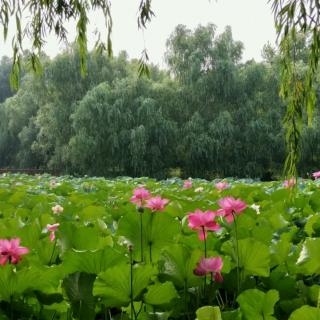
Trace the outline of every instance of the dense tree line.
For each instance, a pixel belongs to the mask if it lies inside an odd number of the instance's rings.
[[[128,58],[125,51],[112,59],[96,53],[88,54],[87,76],[82,78],[80,72],[80,60],[76,47],[72,46],[62,54],[51,60],[43,55],[44,71],[40,77],[28,72],[27,64],[23,70],[20,89],[14,95],[8,83],[11,63],[10,59],[2,58],[0,66],[0,167],[30,167],[50,169],[63,173],[114,176],[122,175],[139,176],[143,175],[162,178],[181,170],[183,176],[193,176],[210,178],[220,176],[261,177],[270,171],[275,175],[281,175],[285,156],[284,130],[282,125],[285,108],[278,95],[279,89],[280,59],[279,54],[267,44],[263,50],[264,61],[259,63],[253,61],[241,62],[243,43],[234,40],[229,26],[222,34],[216,34],[215,25],[200,26],[192,31],[179,24],[168,40],[166,56],[168,70],[161,70],[155,66],[150,66],[150,78],[138,77],[139,62]],[[301,172],[305,173],[319,168],[320,150],[320,133],[319,122],[315,114],[312,128],[304,127]],[[306,67],[305,44],[302,37],[297,53],[300,72],[305,72]]]

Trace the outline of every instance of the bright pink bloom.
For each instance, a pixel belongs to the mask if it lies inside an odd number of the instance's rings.
[[[61,224],[57,223],[52,225],[48,224],[47,225],[47,230],[50,231],[50,235],[49,237],[51,241],[54,241],[55,239],[55,233],[60,225]]]
[[[135,203],[138,207],[142,207],[145,201],[149,199],[151,197],[150,192],[146,189],[142,187],[132,190],[134,195],[135,196],[131,197],[130,202]]]
[[[192,188],[192,181],[190,180],[185,180],[183,185],[183,189],[188,189]]]
[[[151,209],[153,212],[158,211],[163,211],[165,206],[169,201],[168,199],[163,199],[159,196],[158,196],[151,198],[147,200],[147,203],[145,207]]]
[[[312,173],[313,178],[317,179],[320,178],[320,171],[319,171]]]
[[[227,182],[223,181],[221,182],[219,182],[215,184],[215,186],[218,191],[222,191],[228,188],[229,186]]]
[[[8,262],[12,264],[16,264],[22,259],[21,256],[22,255],[29,253],[29,249],[25,247],[21,247],[20,244],[20,239],[18,238],[14,238],[16,239],[6,240],[7,239],[0,240],[0,265],[4,265]]]
[[[216,282],[222,282],[223,280],[223,276],[222,278],[221,272],[223,265],[223,261],[221,257],[216,257],[206,258],[202,257],[194,270],[194,274],[199,276],[203,276],[211,272],[214,277]]]
[[[205,240],[207,237],[207,232],[208,230],[213,231],[217,231],[221,228],[219,224],[216,222],[214,220],[217,214],[216,212],[207,210],[209,211],[202,212],[201,210],[197,209],[196,209],[194,213],[189,213],[188,216],[189,223],[188,226],[193,230],[198,230],[198,236],[200,240]]]
[[[290,178],[292,179],[286,180],[284,181],[283,186],[286,188],[291,188],[295,186],[296,184],[296,179],[294,178]]]
[[[50,232],[49,238],[52,243],[55,239],[55,232]]]
[[[218,215],[223,215],[226,219],[228,223],[232,223],[234,219],[234,214],[241,214],[242,211],[247,207],[246,203],[239,199],[236,199],[232,197],[226,197],[218,201],[219,206],[223,209],[218,210]]]

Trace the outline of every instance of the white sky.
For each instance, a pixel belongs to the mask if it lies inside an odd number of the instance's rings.
[[[218,33],[222,33],[226,25],[231,25],[234,39],[242,41],[245,47],[243,60],[253,59],[261,60],[261,50],[267,42],[274,44],[276,38],[271,7],[267,0],[168,0],[152,0],[153,9],[156,15],[144,33],[144,38],[137,26],[137,16],[139,0],[111,0],[112,5],[113,27],[112,41],[115,55],[122,50],[126,50],[131,58],[139,58],[144,46],[144,40],[151,61],[164,67],[165,43],[177,24],[183,24],[192,29],[201,24],[214,23],[218,28]],[[93,12],[90,16],[90,24],[88,36],[90,49],[96,40],[93,31],[97,28],[102,31],[104,25],[103,17]],[[45,47],[45,52],[52,57],[56,55],[62,47],[56,40],[54,36],[50,36]],[[8,40],[4,45],[2,36],[0,36],[0,56],[5,55],[11,56],[10,32]],[[75,24],[71,23],[68,28],[71,41],[75,36]]]

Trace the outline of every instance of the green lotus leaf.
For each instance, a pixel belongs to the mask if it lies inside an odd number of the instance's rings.
[[[265,293],[259,290],[255,289],[250,289],[243,292],[238,296],[237,301],[239,303],[241,312],[246,320],[270,320],[277,319],[273,316],[274,310],[274,306],[279,299],[278,291],[274,290],[270,290]]]
[[[65,278],[62,285],[71,304],[72,312],[73,316],[77,319],[82,320],[91,320],[95,319],[95,300],[92,293],[93,284],[96,277],[94,275],[81,272],[77,272]]]
[[[240,268],[243,269],[245,276],[257,276],[268,277],[270,272],[270,250],[266,245],[251,238],[246,239],[242,239],[238,241],[239,257]],[[232,256],[235,261],[237,261],[236,248],[236,241],[228,241],[223,244],[222,250],[226,253]]]
[[[62,265],[66,273],[83,272],[90,274],[97,274],[117,265],[127,259],[122,254],[112,248],[108,247],[102,250],[90,251],[76,251],[74,250],[66,252],[63,256],[63,263]]]
[[[297,262],[298,266],[299,266],[302,273],[309,275],[316,274],[320,274],[320,249],[319,251],[320,245],[320,238],[308,238],[304,241],[303,245],[299,258]]]
[[[193,271],[200,259],[203,255],[203,252],[199,250],[195,250],[191,251],[186,247],[181,245],[173,245],[163,250],[160,260],[159,265],[159,270],[160,276],[171,281],[180,288],[184,288],[184,286],[190,287],[198,285],[200,283],[201,279],[193,274]]]
[[[148,291],[147,292],[144,296],[144,301],[148,304],[158,306],[168,304],[174,299],[179,297],[177,292],[172,282],[166,281],[168,282],[162,283],[157,283],[148,287]]]
[[[100,273],[94,284],[93,292],[95,296],[103,297],[106,306],[117,307],[127,306],[131,300],[131,295],[130,264],[126,264],[122,263],[112,268],[108,269],[104,272]],[[134,265],[133,269],[132,288],[132,296],[133,300],[139,300],[140,296],[149,284],[152,276],[156,275],[156,269],[150,265]]]
[[[306,305],[303,306],[296,310],[290,315],[289,320],[320,320],[320,309]]]
[[[220,309],[219,307],[207,306],[206,306],[199,308],[196,312],[196,316],[197,316],[196,320],[222,320]]]
[[[174,243],[175,237],[179,234],[180,230],[179,222],[167,213],[159,212],[154,213],[146,212],[141,215],[141,213],[131,212],[120,218],[117,234],[124,237],[132,243],[133,247],[134,256],[136,260],[140,260],[141,254],[141,233],[140,220],[142,217],[143,229],[142,237],[143,241],[143,253],[145,260],[150,261],[150,244],[152,249],[152,262],[158,260],[161,250],[165,247]]]

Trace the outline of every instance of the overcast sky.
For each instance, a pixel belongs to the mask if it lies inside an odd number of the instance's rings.
[[[222,33],[226,25],[231,25],[234,39],[242,41],[245,47],[243,60],[253,59],[261,60],[261,50],[266,42],[275,43],[275,31],[271,6],[267,0],[172,0],[152,0],[153,9],[156,14],[144,35],[137,28],[137,16],[139,0],[111,0],[113,21],[114,20],[112,41],[115,55],[121,50],[126,50],[131,58],[139,57],[145,45],[148,51],[150,60],[155,63],[164,66],[164,54],[166,41],[176,25],[183,24],[192,29],[201,24],[214,23],[218,28],[218,33]],[[90,15],[90,24],[88,37],[90,49],[95,42],[94,29],[102,30],[104,25],[103,17],[95,13]],[[48,40],[44,51],[52,57],[56,55],[63,48],[52,35]],[[4,44],[3,38],[0,38],[0,55],[11,55],[11,48],[10,41]],[[75,24],[71,23],[68,27],[71,41],[75,36]]]

